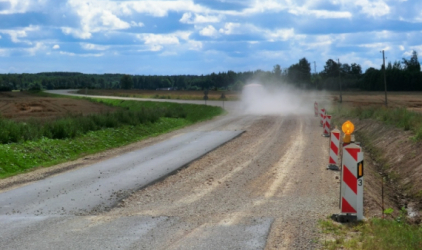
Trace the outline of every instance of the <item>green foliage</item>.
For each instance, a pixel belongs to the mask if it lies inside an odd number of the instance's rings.
[[[128,75],[123,75],[120,80],[120,85],[122,89],[132,89],[134,84],[133,81],[132,77]]]
[[[0,144],[0,178],[11,176],[39,166],[48,166],[75,159],[85,155],[128,144],[151,136],[155,136],[164,133],[219,115],[224,111],[220,108],[202,105],[188,105],[172,103],[162,103],[96,99],[97,102],[118,107],[124,109],[112,114],[97,115],[87,117],[73,116],[64,118],[50,124],[39,124],[35,121],[24,123],[8,123],[8,120],[2,119],[2,128],[10,127],[2,130],[9,131],[8,136],[19,142],[4,144]],[[43,135],[39,138],[34,137],[40,127],[36,126],[47,126],[44,133],[50,132],[52,137],[48,138]],[[52,139],[53,135],[65,139]],[[23,141],[22,137],[31,138]],[[150,116],[136,114],[150,114]]]
[[[397,218],[392,220],[373,218],[365,222],[344,224],[337,223],[329,220],[320,221],[319,223],[323,233],[331,236],[335,240],[325,240],[323,243],[325,249],[357,249],[380,250],[389,249],[393,250],[412,249],[422,249],[422,226],[414,225],[409,224],[402,219]],[[403,211],[401,216],[404,216]]]
[[[386,215],[391,215],[394,211],[394,209],[390,208],[386,209],[384,211],[385,216]]]
[[[122,110],[112,113],[83,116],[70,116],[52,121],[47,123],[40,122],[35,120],[31,120],[27,122],[17,122],[10,120],[0,118],[0,126],[3,128],[0,131],[0,142],[1,144],[21,142],[31,140],[37,140],[43,138],[58,139],[73,138],[91,131],[100,130],[106,128],[114,128],[126,125],[134,125],[146,123],[153,123],[157,121],[159,117],[163,117],[167,113],[172,112],[165,109],[143,109],[138,111],[132,111]],[[176,115],[183,116],[187,115],[179,112]]]
[[[351,109],[344,108],[336,110],[335,112],[340,115],[344,115],[348,116],[357,117],[360,119],[374,119],[387,124],[395,126],[401,128],[405,130],[412,130],[415,134],[414,140],[422,140],[422,114],[411,111],[405,108],[400,107],[394,108],[389,108],[374,106],[368,107],[359,107]]]

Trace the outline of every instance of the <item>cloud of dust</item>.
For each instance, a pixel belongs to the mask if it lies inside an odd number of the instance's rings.
[[[314,115],[314,102],[320,100],[322,93],[309,90],[300,90],[288,85],[273,86],[275,85],[265,86],[256,82],[252,82],[244,86],[241,97],[242,109],[245,114],[260,115],[288,115],[292,114],[301,115]]]

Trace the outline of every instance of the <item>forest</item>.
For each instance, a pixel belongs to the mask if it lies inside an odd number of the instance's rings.
[[[241,90],[243,85],[252,82],[277,85],[282,84],[289,84],[304,89],[333,90],[344,89],[377,91],[384,90],[384,69],[388,91],[422,91],[422,74],[417,52],[414,50],[410,59],[403,58],[399,61],[389,62],[385,68],[381,64],[379,69],[369,68],[363,73],[360,65],[356,63],[348,64],[342,64],[331,59],[327,60],[322,71],[312,73],[311,64],[306,58],[302,58],[297,63],[285,68],[275,65],[271,71],[260,70],[241,72],[235,72],[231,70],[203,75],[140,75],[110,74],[87,74],[72,72],[47,72],[32,74],[27,73],[13,74],[0,74],[0,91],[54,89],[78,89],[82,88],[99,89],[140,89],[203,90],[207,89],[220,90]]]

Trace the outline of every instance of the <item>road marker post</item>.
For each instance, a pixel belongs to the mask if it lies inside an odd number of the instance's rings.
[[[330,115],[325,115],[324,118],[323,135],[323,136],[328,137],[330,137],[331,125],[331,120],[332,116]]]
[[[315,117],[318,117],[318,104],[315,100],[314,107]]]
[[[325,109],[321,108],[319,111],[320,121],[320,126],[323,126],[323,122],[325,113]]]
[[[340,190],[340,214],[334,214],[332,218],[340,222],[349,222],[359,220],[357,221],[363,220],[363,187],[364,181],[363,177],[364,173],[364,156],[361,147],[358,145],[349,141],[343,144],[342,157],[341,179]],[[345,134],[345,138],[350,136],[354,129],[354,125],[349,121],[347,121],[343,124],[342,129]]]
[[[339,165],[339,161],[340,141],[340,132],[338,129],[334,129],[331,131],[330,144],[329,159],[329,163],[327,169],[334,170],[340,170]]]

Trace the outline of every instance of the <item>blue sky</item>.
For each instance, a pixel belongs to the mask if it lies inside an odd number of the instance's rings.
[[[385,50],[388,62],[410,57],[412,50],[422,53],[422,1],[418,0],[246,0],[197,0],[151,1],[96,0],[0,0],[0,73],[33,73],[51,71],[94,73],[122,73],[151,75],[202,74],[224,71],[271,70],[276,63],[285,69],[305,56],[311,63],[316,62],[318,72],[322,70],[325,63],[330,58],[345,63],[358,63],[365,69],[372,67],[379,68],[382,62],[381,50]]]

